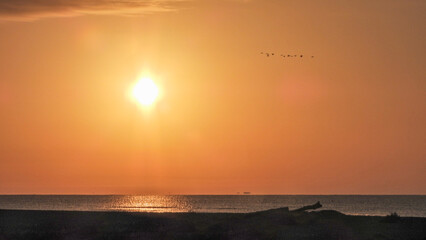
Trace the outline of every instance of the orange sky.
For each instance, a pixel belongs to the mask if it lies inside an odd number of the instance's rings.
[[[154,7],[139,0],[140,5],[112,4],[110,0],[73,2],[73,6],[63,6],[52,0],[34,2],[25,0],[15,6],[12,0],[5,0],[0,7],[0,194],[232,194],[243,191],[264,194],[426,194],[426,27],[426,2],[397,0],[355,1],[328,0],[324,1],[257,0],[249,1],[224,0],[210,1],[160,1]],[[125,94],[143,72],[148,72],[161,89],[163,98],[147,111],[131,100]],[[277,53],[315,55],[313,59],[299,59],[265,58],[260,51],[273,51]]]

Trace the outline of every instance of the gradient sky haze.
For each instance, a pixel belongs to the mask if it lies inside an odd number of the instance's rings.
[[[426,2],[421,0],[299,1],[282,0],[132,1],[56,1],[5,0],[0,3],[0,194],[231,194],[247,191],[257,194],[426,194]],[[143,109],[128,97],[129,88],[145,73],[161,88],[161,99],[148,109]],[[305,58],[266,57],[259,52],[274,52],[278,54],[304,54]]]

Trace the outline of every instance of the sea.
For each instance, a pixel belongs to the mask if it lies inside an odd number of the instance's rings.
[[[383,216],[396,212],[399,216],[420,217],[426,217],[426,195],[0,195],[0,209],[39,210],[89,211],[114,211],[137,212],[192,212],[215,213],[247,213],[289,206],[290,210],[313,204],[319,201],[324,206],[320,209],[327,209],[336,210],[345,214],[358,215]]]

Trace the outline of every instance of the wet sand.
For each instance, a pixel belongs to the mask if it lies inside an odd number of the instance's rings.
[[[145,213],[56,211],[4,210],[0,210],[0,240],[61,239],[332,239],[413,239],[426,240],[426,218],[395,217],[352,216],[329,210],[306,212],[292,212],[285,208],[280,208],[266,211],[246,214],[206,213]]]

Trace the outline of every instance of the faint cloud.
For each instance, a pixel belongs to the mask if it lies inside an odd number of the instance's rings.
[[[47,17],[66,17],[93,14],[134,16],[159,12],[174,11],[183,7],[188,2],[192,0],[0,0],[0,20],[23,21],[30,21]]]

